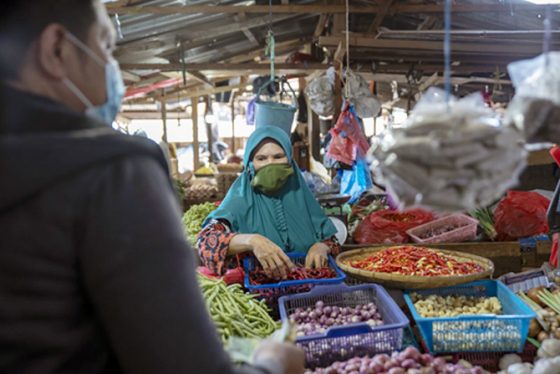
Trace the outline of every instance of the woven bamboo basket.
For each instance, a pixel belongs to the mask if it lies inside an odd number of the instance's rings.
[[[439,253],[447,255],[452,257],[459,261],[465,262],[467,261],[479,264],[484,270],[479,273],[460,276],[434,276],[430,277],[414,276],[368,271],[351,267],[347,262],[351,260],[357,260],[374,254],[388,247],[376,247],[374,248],[362,248],[341,253],[336,259],[337,265],[348,275],[361,281],[379,283],[389,288],[404,289],[425,289],[452,286],[492,277],[494,270],[494,265],[492,261],[482,257],[466,253],[444,250],[434,250]]]

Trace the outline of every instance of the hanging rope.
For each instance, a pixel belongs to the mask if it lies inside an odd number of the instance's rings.
[[[545,65],[548,69],[550,63],[549,60],[550,60],[549,55],[551,40],[551,4],[546,4],[545,18],[543,22],[544,29],[543,44],[543,52],[545,56]]]
[[[345,14],[346,16],[346,70],[346,74],[345,91],[347,99],[349,96],[349,86],[347,83],[348,79],[348,75],[350,68],[350,40],[349,36],[350,32],[349,27],[349,0],[346,0]]]
[[[267,44],[265,53],[269,56],[270,60],[270,83],[273,83],[275,79],[275,41],[274,34],[272,28],[272,0],[269,0],[269,17],[268,32],[266,44]]]
[[[444,77],[445,97],[449,111],[449,107],[451,96],[451,5],[451,0],[446,0],[445,2],[444,25],[445,29],[444,40]]]

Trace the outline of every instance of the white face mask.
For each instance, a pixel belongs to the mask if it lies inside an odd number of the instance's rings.
[[[98,56],[85,44],[71,33],[67,33],[68,39],[97,63],[101,66],[105,68],[105,74],[107,97],[107,102],[99,106],[94,106],[91,101],[87,98],[75,84],[65,77],[63,82],[87,108],[85,114],[90,117],[100,120],[111,126],[116,117],[121,107],[122,100],[125,94],[125,87],[122,78],[120,69],[117,61],[112,58],[106,63]]]

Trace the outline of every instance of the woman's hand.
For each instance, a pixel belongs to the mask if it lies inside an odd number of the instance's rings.
[[[307,254],[305,264],[306,268],[322,268],[327,266],[328,262],[328,255],[330,252],[330,248],[326,244],[322,243],[315,243],[310,249]]]
[[[271,241],[263,236],[256,234],[251,238],[250,243],[254,254],[262,266],[264,271],[271,277],[285,279],[289,271],[295,267],[286,254],[282,250],[281,248]]]

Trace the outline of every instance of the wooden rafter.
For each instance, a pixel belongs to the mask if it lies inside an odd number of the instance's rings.
[[[381,8],[380,10],[376,15],[373,21],[369,27],[368,30],[368,34],[372,34],[377,33],[378,29],[381,25],[383,21],[388,13],[394,1],[395,0],[383,0],[380,6]]]
[[[249,13],[266,14],[270,12],[274,13],[293,14],[325,13],[342,14],[346,12],[345,5],[328,5],[324,4],[302,5],[274,5],[269,9],[269,5],[252,5],[248,6],[238,5],[194,5],[161,7],[153,6],[113,6],[109,3],[106,7],[110,13],[127,14],[191,14],[242,13],[240,12]],[[453,9],[453,13],[475,13],[504,12],[543,11],[545,7],[531,4],[502,5],[500,4],[473,4],[454,4]],[[398,3],[391,6],[391,12],[400,13],[416,14],[443,13],[444,8],[444,4],[402,4]],[[350,6],[350,13],[360,13],[371,14],[380,12],[382,6],[376,5],[370,5],[366,6]]]
[[[377,39],[371,36],[357,35],[350,35],[350,46],[355,47],[382,49],[415,50],[442,51],[442,42],[436,41],[402,40]],[[535,44],[524,44],[514,43],[510,44],[496,43],[454,43],[453,48],[453,52],[468,52],[482,55],[487,54],[534,55],[542,52],[542,46]],[[319,37],[319,44],[323,46],[337,46],[344,38],[333,36]]]
[[[211,88],[215,87],[215,84],[211,81],[203,74],[198,71],[194,70],[190,70],[186,73],[196,80],[201,83],[206,87]]]
[[[270,68],[269,64],[251,63],[236,64],[222,63],[217,63],[211,64],[201,63],[191,64],[187,63],[184,66],[187,72],[198,71],[268,71]],[[121,67],[124,70],[158,70],[162,72],[179,71],[183,70],[183,65],[178,63],[160,64],[138,63],[140,64],[122,64]],[[278,73],[297,73],[314,71],[314,70],[327,68],[328,66],[320,63],[300,64],[296,64],[280,63],[275,66]]]

